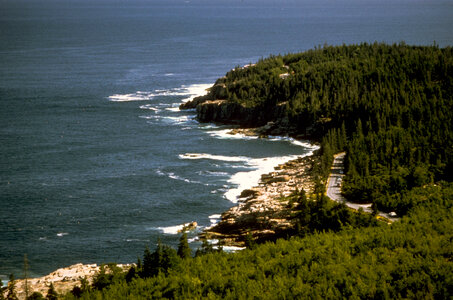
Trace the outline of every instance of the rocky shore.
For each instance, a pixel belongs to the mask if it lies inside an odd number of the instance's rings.
[[[83,264],[79,263],[68,267],[59,269],[45,276],[37,278],[21,279],[15,281],[16,293],[19,300],[22,300],[26,298],[25,288],[27,284],[28,294],[29,296],[34,292],[39,292],[45,297],[52,283],[57,293],[62,294],[69,292],[76,286],[81,286],[81,280],[86,279],[90,285],[101,268],[96,264]],[[129,264],[118,264],[117,266],[126,271],[132,266]]]
[[[308,193],[312,193],[314,186],[314,181],[311,170],[317,156],[310,156],[297,159],[275,167],[275,171],[271,173],[262,175],[259,185],[248,190],[243,191],[237,205],[222,214],[220,222],[203,233],[206,238],[222,240],[224,244],[232,246],[243,246],[245,238],[250,234],[257,240],[277,237],[291,229],[294,225],[291,218],[294,213],[294,204],[288,202],[287,196],[297,190],[304,190]],[[281,103],[271,110],[266,110],[246,107],[236,102],[218,99],[213,99],[214,95],[223,93],[224,86],[216,84],[211,89],[207,95],[195,98],[191,101],[181,104],[180,109],[196,109],[197,119],[201,122],[210,122],[240,126],[229,133],[260,137],[277,136],[291,136],[297,139],[306,139],[311,137],[313,133],[309,127],[303,135],[289,121],[286,103]]]
[[[262,175],[258,186],[242,191],[238,204],[222,214],[220,222],[202,233],[203,236],[209,239],[218,239],[223,241],[225,245],[236,246],[243,246],[246,237],[250,234],[257,240],[275,237],[293,228],[292,216],[294,212],[295,204],[289,202],[286,197],[297,190],[304,190],[308,193],[312,193],[314,186],[314,180],[312,174],[312,167],[318,158],[312,155],[292,160],[275,167],[273,172]],[[296,135],[297,130],[289,125],[284,104],[265,116],[239,104],[221,100],[210,100],[205,97],[199,97],[181,105],[180,109],[196,109],[198,119],[202,122],[209,122],[238,125],[237,129],[232,129],[231,134],[237,134],[262,137],[284,135],[289,135],[302,139],[310,135]],[[34,291],[46,295],[52,283],[57,293],[62,294],[69,292],[76,286],[81,286],[81,281],[85,278],[90,285],[100,270],[100,266],[93,264],[78,264],[59,269],[43,277],[17,280],[15,282],[17,297],[21,300],[26,298],[26,285],[30,296]],[[121,264],[116,265],[126,271],[130,268],[131,264]],[[186,229],[196,226],[196,222],[191,222]],[[277,121],[264,122],[272,118]]]
[[[275,171],[268,174],[263,174],[258,186],[242,191],[237,206],[232,207],[221,215],[221,221],[213,227],[206,230],[203,235],[209,239],[218,239],[223,241],[225,245],[243,246],[247,235],[251,234],[254,239],[259,240],[269,239],[281,235],[294,227],[292,218],[296,204],[290,203],[286,197],[290,195],[297,190],[304,190],[308,193],[312,193],[314,186],[314,181],[312,173],[312,166],[317,158],[314,156],[305,156],[282,164],[275,167]]]

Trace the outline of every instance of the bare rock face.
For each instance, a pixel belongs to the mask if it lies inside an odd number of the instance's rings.
[[[45,276],[38,278],[30,278],[26,280],[23,279],[15,281],[16,285],[16,292],[19,300],[22,300],[26,298],[25,286],[27,280],[28,294],[29,296],[34,292],[40,292],[45,297],[51,284],[53,284],[57,293],[62,294],[69,292],[76,286],[80,286],[82,278],[86,278],[89,283],[92,284],[94,278],[98,273],[100,269],[100,266],[93,264],[83,264],[79,263],[68,267],[59,269]],[[130,264],[118,264],[117,266],[126,271],[133,265]]]

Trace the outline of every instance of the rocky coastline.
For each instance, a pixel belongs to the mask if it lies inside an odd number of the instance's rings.
[[[236,246],[244,246],[245,239],[249,234],[256,240],[267,240],[286,232],[295,226],[292,220],[295,204],[289,202],[286,197],[298,190],[304,190],[308,193],[312,193],[314,186],[314,180],[312,174],[312,167],[318,158],[313,154],[295,159],[274,167],[274,172],[262,175],[258,186],[242,191],[237,205],[222,213],[220,222],[213,226],[204,230],[201,236],[210,239],[217,239],[222,241],[223,245]],[[305,139],[310,136],[298,134],[297,129],[290,126],[286,115],[285,106],[281,105],[269,114],[264,115],[259,112],[225,100],[208,100],[205,95],[188,102],[181,104],[180,109],[195,109],[197,113],[197,119],[201,122],[209,122],[233,125],[238,126],[231,130],[230,134],[239,134],[247,136],[256,136],[264,138],[270,136],[290,136],[300,139]],[[15,281],[16,293],[19,300],[26,299],[26,285],[30,295],[34,292],[39,292],[45,297],[52,283],[58,294],[63,294],[70,291],[76,286],[80,286],[85,278],[90,285],[100,270],[100,266],[96,264],[78,264],[59,269],[45,276],[37,278],[19,279]],[[130,268],[132,264],[118,264],[117,266],[126,271]],[[196,222],[188,223],[188,228],[196,226]],[[265,122],[270,119],[275,120]]]
[[[238,201],[238,205],[231,208],[222,214],[220,222],[214,226],[205,230],[202,235],[204,238],[215,240],[221,240],[224,245],[233,246],[244,246],[246,238],[250,235],[255,240],[270,240],[286,234],[295,227],[293,217],[297,203],[290,203],[287,197],[296,191],[304,190],[307,193],[312,193],[314,188],[314,180],[312,172],[312,167],[317,161],[317,156],[310,155],[295,159],[274,167],[274,171],[270,173],[262,175],[258,186],[249,189],[243,190]]]
[[[52,283],[57,293],[62,294],[69,292],[76,286],[81,286],[83,278],[84,280],[85,278],[90,285],[99,272],[100,266],[96,264],[83,264],[79,263],[71,266],[59,269],[45,276],[37,278],[19,279],[15,281],[16,295],[19,300],[23,300],[26,299],[26,290],[27,288],[29,297],[34,292],[40,292],[45,298]],[[125,271],[126,271],[133,265],[129,264],[119,264],[115,265]],[[106,272],[108,272],[108,268],[106,268]],[[5,299],[6,297],[6,290],[5,292]]]
[[[221,240],[224,245],[233,246],[243,246],[247,236],[251,235],[256,240],[265,240],[272,239],[285,234],[295,226],[292,220],[295,208],[293,204],[288,202],[287,196],[296,191],[303,190],[307,193],[312,193],[314,186],[314,179],[312,173],[312,166],[319,157],[312,155],[292,160],[276,167],[274,172],[262,175],[259,185],[250,189],[242,191],[238,204],[222,214],[219,223],[203,232],[202,237],[214,240]],[[268,111],[262,109],[248,108],[236,102],[218,99],[212,99],[212,94],[219,94],[219,91],[211,93],[212,89],[222,89],[222,86],[214,85],[207,95],[195,98],[191,101],[181,104],[180,109],[196,109],[197,119],[201,122],[206,122],[235,125],[239,127],[231,130],[230,134],[240,134],[248,136],[256,136],[264,138],[270,136],[291,136],[297,139],[310,139],[313,133],[309,129],[303,134],[290,124],[285,102],[280,104]]]

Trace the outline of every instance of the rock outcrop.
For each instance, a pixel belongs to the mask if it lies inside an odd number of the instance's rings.
[[[34,292],[39,292],[45,297],[51,284],[53,284],[57,293],[62,294],[69,292],[76,286],[81,286],[81,280],[84,278],[91,284],[94,278],[99,272],[100,268],[97,264],[83,264],[79,263],[68,267],[59,269],[45,276],[38,278],[31,278],[27,279],[28,294],[30,295]],[[19,300],[26,299],[25,284],[25,279],[15,280],[16,288],[16,293]],[[118,264],[117,266],[121,268],[125,271],[129,269],[132,265],[128,264]]]
[[[288,135],[296,132],[297,130],[291,126],[289,121],[286,103],[281,103],[269,109],[265,109],[262,107],[247,107],[239,103],[227,100],[217,99],[211,99],[211,94],[195,98],[191,101],[181,104],[179,109],[196,109],[197,115],[197,119],[201,122],[208,122],[238,125],[243,128],[255,128],[263,135]]]
[[[271,237],[275,237],[293,227],[292,215],[294,212],[295,204],[289,203],[287,198],[283,198],[298,190],[304,190],[308,193],[312,193],[314,186],[314,181],[311,174],[312,166],[316,157],[314,156],[308,156],[293,160],[281,165],[275,167],[275,171],[268,174],[262,175],[261,181],[258,186],[243,191],[240,196],[239,204],[225,212],[221,215],[221,220],[218,224],[204,232],[205,237],[209,239],[221,239],[226,245],[243,246],[245,238],[248,234],[252,234],[255,239],[267,239]]]

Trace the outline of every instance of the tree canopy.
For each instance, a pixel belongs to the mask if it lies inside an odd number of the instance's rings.
[[[453,58],[451,47],[394,45],[364,43],[359,45],[327,46],[302,53],[274,56],[245,67],[237,67],[218,80],[207,95],[206,99],[223,99],[265,111],[285,106],[287,121],[302,134],[309,134],[321,143],[318,162],[314,167],[319,174],[314,197],[302,191],[289,196],[296,203],[298,228],[294,236],[258,245],[236,253],[217,251],[205,240],[193,259],[189,254],[185,237],[181,237],[179,252],[159,242],[154,252],[145,249],[144,257],[124,279],[113,282],[102,289],[88,290],[77,297],[84,299],[136,299],[163,298],[186,299],[314,298],[318,299],[357,298],[401,299],[408,298],[451,299],[453,288],[453,187],[452,180],[453,132],[452,128]],[[343,193],[351,201],[373,203],[379,210],[396,211],[402,218],[390,225],[361,212],[352,211],[325,198],[323,180],[329,172],[333,153],[346,151]],[[65,299],[75,299],[75,295],[67,294]]]

